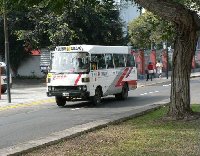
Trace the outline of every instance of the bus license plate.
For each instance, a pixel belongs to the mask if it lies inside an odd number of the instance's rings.
[[[63,96],[69,96],[69,93],[63,93]]]

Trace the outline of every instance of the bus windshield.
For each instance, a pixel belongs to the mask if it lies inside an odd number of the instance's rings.
[[[82,73],[89,72],[89,65],[90,67],[89,60],[89,53],[85,52],[72,52],[74,53],[68,52],[52,52],[51,55],[51,68],[50,72],[56,72],[61,73],[59,72],[66,73]]]

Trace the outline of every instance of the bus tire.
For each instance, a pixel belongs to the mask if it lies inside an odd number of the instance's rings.
[[[93,105],[97,105],[101,103],[102,91],[100,87],[97,87],[95,91],[95,95],[93,96],[92,101]]]
[[[55,97],[57,105],[60,107],[61,107],[65,106],[66,102],[65,98],[64,98],[60,96],[57,96]]]
[[[127,84],[125,83],[123,87],[122,86],[122,90],[121,93],[117,94],[115,94],[115,98],[118,100],[126,100],[128,97],[128,91],[129,89]]]

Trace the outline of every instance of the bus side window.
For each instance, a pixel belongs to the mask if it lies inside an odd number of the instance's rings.
[[[120,65],[118,54],[113,54],[114,64],[115,64],[115,68],[120,67],[119,63]]]
[[[97,70],[97,55],[96,54],[92,54],[91,57],[91,70]]]
[[[135,60],[133,55],[129,54],[126,56],[126,61],[127,59],[126,63],[126,67],[134,67],[135,65]]]
[[[120,67],[125,67],[124,56],[123,54],[119,54],[119,61]]]
[[[105,57],[104,59],[104,54],[92,54],[91,57],[91,63],[92,61],[91,66],[91,70],[104,69],[106,68]]]
[[[123,54],[113,54],[114,61],[116,69],[118,67],[124,67],[125,65],[124,58]]]
[[[97,54],[98,62],[98,69],[105,69],[106,68],[105,57],[104,59],[104,54]]]
[[[131,66],[130,57],[129,59],[130,56],[126,54],[125,53],[125,57],[126,67],[130,67]]]
[[[106,67],[107,69],[114,68],[113,62],[113,58],[112,54],[105,54],[106,63]]]

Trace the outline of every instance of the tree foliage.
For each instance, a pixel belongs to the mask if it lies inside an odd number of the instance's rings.
[[[95,44],[114,45],[118,45],[123,43],[123,39],[122,24],[119,17],[119,12],[114,4],[114,1],[103,1],[103,3],[96,2],[92,1],[80,2],[82,1],[73,1],[75,2],[66,8],[64,6],[62,13],[58,14],[57,12],[53,12],[44,7],[35,6],[34,8],[30,8],[30,13],[29,11],[28,19],[33,23],[34,27],[32,30],[19,32],[19,37],[25,37],[30,40],[32,39],[32,42],[39,47],[60,45],[75,44]],[[42,42],[45,41],[45,43]]]
[[[24,29],[21,22],[23,21],[25,23],[22,19],[24,18],[18,13],[11,13],[8,19],[9,23],[8,34],[9,32],[9,50],[10,56],[11,68],[12,68],[14,73],[16,74],[17,70],[20,65],[20,64],[24,59],[28,57],[28,53],[25,51],[24,46],[24,41],[22,40],[18,40],[16,34],[15,36],[15,31],[16,31],[23,28]],[[5,58],[5,51],[4,47],[5,43],[4,39],[4,24],[2,16],[0,19],[0,44],[3,46],[0,46],[0,55],[3,57],[1,58]],[[28,24],[27,25],[23,25],[25,28]],[[18,18],[14,18],[17,16],[18,16]]]
[[[144,13],[136,19],[129,23],[129,35],[130,41],[136,49],[137,48],[150,49],[152,45],[161,46],[163,41],[173,42],[174,40],[174,34],[175,30],[174,29],[174,25],[171,23],[166,21],[150,12],[147,11]]]
[[[124,41],[122,29],[123,24],[119,16],[119,11],[113,0],[94,1],[92,0],[64,1],[37,1],[28,0],[25,2],[18,0],[11,0],[6,2],[8,16],[9,30],[9,34],[10,44],[14,43],[10,49],[10,56],[13,57],[11,62],[11,66],[17,68],[19,65],[21,60],[26,57],[26,53],[18,49],[24,47],[25,50],[29,51],[34,48],[54,47],[58,45],[79,44],[119,45],[123,44]],[[3,34],[3,29],[0,29],[2,37],[0,41],[2,44],[4,39]],[[0,0],[0,7],[3,8],[2,0]],[[4,54],[4,48],[1,49],[0,53]],[[3,25],[3,20],[1,20],[1,25]],[[18,59],[15,58],[22,58]]]

